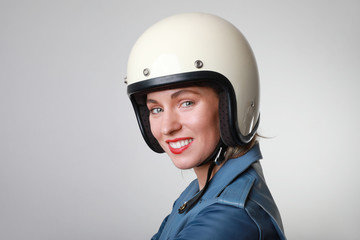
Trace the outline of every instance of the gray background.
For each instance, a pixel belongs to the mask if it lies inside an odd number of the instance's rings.
[[[167,1],[163,0],[145,1],[8,1],[0,0],[0,236],[0,240],[97,239],[148,239],[157,229],[164,216],[170,211],[173,201],[194,176],[192,171],[179,171],[166,156],[153,153],[142,140],[123,82],[128,54],[133,43],[142,32],[153,23],[174,13],[198,11],[213,13],[228,19],[244,33],[254,50],[259,66],[261,81],[261,118],[260,133],[270,138],[260,140],[264,158],[262,162],[267,181],[281,211],[288,239],[358,239],[360,211],[359,203],[360,187],[358,145],[359,132],[360,20],[359,1],[342,0],[324,1],[241,1]]]

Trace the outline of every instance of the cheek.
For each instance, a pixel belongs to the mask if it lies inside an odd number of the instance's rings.
[[[207,135],[217,137],[220,135],[219,124],[219,119],[217,111],[205,111],[207,110],[199,112],[199,113],[188,116],[187,120],[188,124],[192,126],[192,128],[199,132],[204,134]]]

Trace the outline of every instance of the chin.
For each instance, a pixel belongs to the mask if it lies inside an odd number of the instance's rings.
[[[176,157],[171,157],[171,159],[173,163],[178,169],[185,170],[191,169],[199,165],[198,163],[194,163],[194,162],[188,159],[180,159]]]

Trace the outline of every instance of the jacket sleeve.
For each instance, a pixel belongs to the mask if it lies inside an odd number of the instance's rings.
[[[210,239],[217,240],[232,240],[234,239],[245,240],[259,239],[259,232],[258,227],[254,221],[252,220],[244,209],[224,204],[214,204],[207,207],[203,210],[191,221],[186,224],[181,232],[177,235],[176,240],[190,240],[188,239],[206,240]]]

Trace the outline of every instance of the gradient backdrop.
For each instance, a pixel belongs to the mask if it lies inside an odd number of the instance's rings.
[[[288,239],[358,239],[360,211],[359,139],[360,133],[360,82],[360,2],[355,0],[257,1],[231,0],[215,1],[204,0],[192,1],[139,0],[127,1],[40,1],[0,0],[0,240],[36,240],[149,239],[157,230],[162,220],[171,209],[173,201],[195,176],[192,171],[179,171],[166,156],[153,153],[143,141],[123,83],[128,55],[134,42],[144,30],[157,21],[175,13],[199,11],[213,13],[230,21],[242,31],[249,41],[257,58],[261,80],[261,115],[260,134],[272,138],[260,140],[264,158],[262,162],[267,181],[282,215]]]

